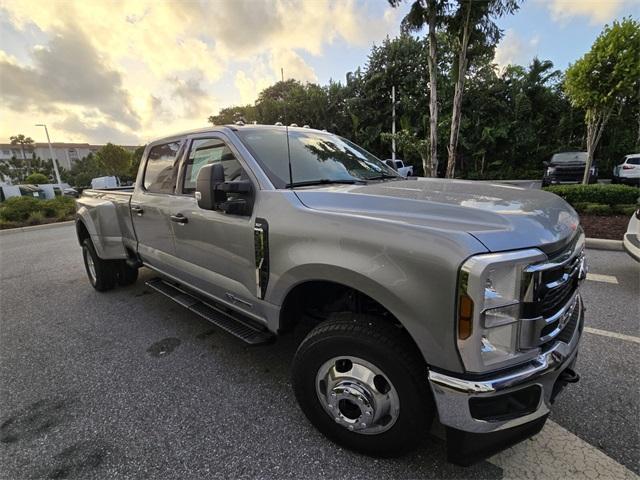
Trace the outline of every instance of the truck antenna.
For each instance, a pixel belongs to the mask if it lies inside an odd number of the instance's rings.
[[[287,148],[288,165],[290,181],[289,184],[290,189],[293,189],[293,181],[292,168],[290,148],[289,135],[288,129],[289,127],[287,122],[286,107],[286,100],[283,95],[284,109],[284,120],[286,136]],[[281,78],[283,85],[284,89],[284,72],[281,66]]]

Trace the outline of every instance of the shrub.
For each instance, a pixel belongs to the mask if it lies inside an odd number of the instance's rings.
[[[24,183],[29,184],[48,184],[49,180],[47,176],[41,173],[40,173],[34,172],[36,173],[32,173],[26,177]]]
[[[37,225],[43,223],[45,219],[45,216],[42,211],[33,211],[29,216],[26,221],[27,226],[28,225]]]
[[[574,206],[582,203],[610,205],[633,204],[637,202],[640,191],[636,188],[630,186],[620,185],[592,184],[594,185],[557,185],[545,187],[545,190],[549,191],[561,197]]]
[[[69,197],[60,196],[53,199],[43,201],[42,211],[47,218],[56,217],[62,219],[72,216],[75,212],[75,200]]]
[[[605,216],[612,215],[613,211],[612,207],[609,205],[593,203],[584,204],[582,209],[582,213],[594,215]]]
[[[11,197],[1,204],[0,211],[0,218],[12,222],[16,222],[25,221],[34,212],[40,211],[44,202],[34,197],[24,196],[19,197]]]
[[[617,205],[612,207],[613,211],[615,214],[619,214],[627,216],[631,216],[638,209],[638,205]]]

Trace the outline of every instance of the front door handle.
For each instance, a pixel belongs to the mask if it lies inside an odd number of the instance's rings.
[[[186,217],[182,214],[178,214],[174,215],[171,215],[170,217],[171,221],[180,224],[184,224],[188,223],[188,218]]]
[[[142,215],[144,211],[143,208],[137,205],[131,205],[130,210],[139,216],[143,216]]]

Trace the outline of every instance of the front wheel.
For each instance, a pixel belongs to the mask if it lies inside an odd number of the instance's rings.
[[[435,408],[427,383],[427,367],[416,347],[403,329],[376,317],[348,313],[339,315],[313,329],[298,348],[294,360],[292,377],[295,394],[302,410],[315,427],[332,440],[350,449],[377,456],[397,456],[416,446],[427,433],[435,413]]]

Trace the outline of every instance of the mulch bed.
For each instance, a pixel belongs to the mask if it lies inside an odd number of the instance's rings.
[[[630,219],[630,216],[621,215],[601,216],[586,214],[580,214],[580,220],[581,224],[586,233],[586,237],[593,238],[597,238],[617,240],[622,240]]]

